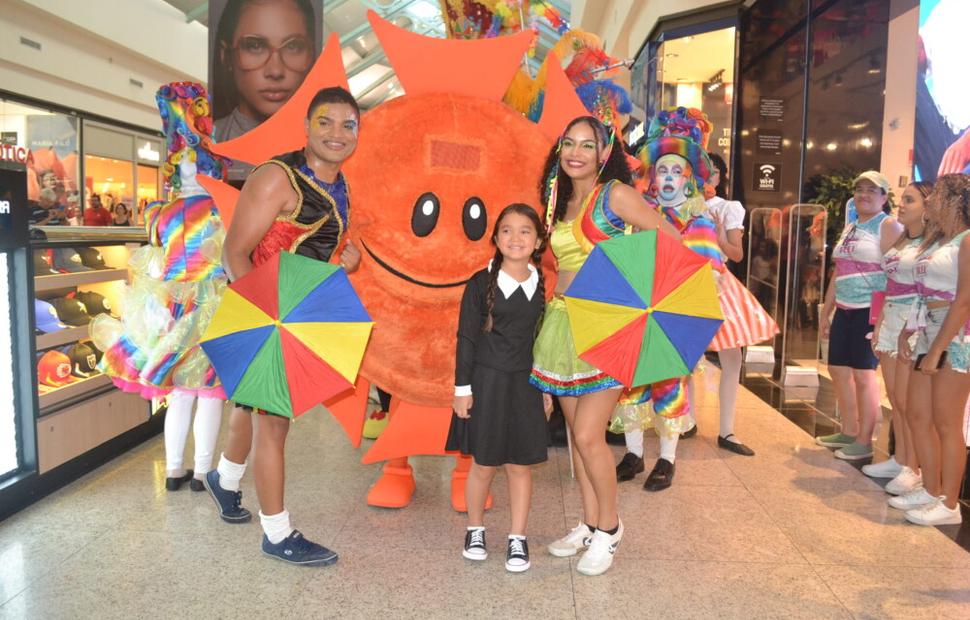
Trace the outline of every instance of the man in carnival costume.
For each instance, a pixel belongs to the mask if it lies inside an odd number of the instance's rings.
[[[712,341],[710,348],[720,353],[766,340],[777,332],[777,326],[753,297],[725,268],[725,257],[720,248],[718,224],[708,211],[703,188],[715,169],[706,152],[707,141],[713,126],[699,109],[681,107],[661,112],[651,121],[647,142],[638,155],[644,167],[647,184],[646,197],[680,233],[685,246],[709,260],[715,271],[724,322]],[[689,397],[690,375],[649,386],[654,408],[652,420],[646,403],[624,408],[614,421],[614,427],[626,431],[628,453],[617,467],[617,477],[621,480],[631,479],[638,468],[642,471],[643,440],[642,429],[654,425],[660,440],[660,457],[644,484],[645,491],[657,491],[670,487],[675,471],[676,448],[681,432],[689,436],[697,432],[692,417],[688,415],[694,399]],[[754,453],[734,437],[732,429],[726,436],[719,435],[718,446],[749,457]],[[730,416],[729,425],[733,430],[733,400],[727,407],[722,406],[721,417]],[[678,424],[656,424],[660,419],[677,420]]]
[[[304,149],[277,156],[256,168],[248,178],[238,199],[235,215],[226,237],[223,256],[224,267],[232,280],[238,279],[279,252],[289,251],[329,263],[339,251],[340,263],[347,271],[353,272],[361,261],[359,252],[350,242],[340,251],[349,219],[349,190],[340,169],[357,147],[360,109],[351,94],[341,87],[321,89],[310,102],[304,124],[308,142]],[[292,527],[283,501],[284,481],[284,447],[291,420],[270,412],[258,410],[255,452],[253,460],[261,523],[264,531],[262,550],[265,554],[293,564],[328,565],[337,561],[337,553],[306,539]],[[233,524],[248,521],[251,516],[240,504],[239,482],[244,472],[252,440],[252,409],[239,402],[231,416],[228,442],[217,469],[206,476],[205,484],[220,509],[222,519]]]

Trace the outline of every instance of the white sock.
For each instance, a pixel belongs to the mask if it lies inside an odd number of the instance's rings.
[[[223,453],[221,456],[217,469],[220,479],[220,486],[224,489],[230,491],[239,491],[240,481],[246,470],[246,463],[238,464],[227,459]]]
[[[742,352],[740,348],[732,348],[718,352],[721,368],[721,376],[719,386],[719,417],[720,421],[719,436],[726,438],[734,433],[736,406],[742,360]]]
[[[201,397],[197,399],[195,416],[193,428],[195,447],[195,477],[201,479],[206,473],[212,469],[212,460],[221,425],[223,408],[223,399]]]
[[[271,544],[278,544],[287,538],[293,532],[288,511],[285,508],[281,513],[274,515],[265,515],[261,510],[259,513],[261,525],[265,533]]]
[[[627,451],[641,458],[643,457],[644,449],[644,434],[642,430],[637,430],[635,431],[627,432],[624,434]]]
[[[164,426],[164,436],[166,459],[166,469],[169,476],[174,477],[184,475],[183,462],[183,455],[189,428],[191,423],[192,409],[194,395],[185,392],[177,391],[171,394],[168,399],[168,406]]]
[[[660,449],[660,457],[672,463],[674,463],[676,456],[676,450],[679,439],[679,434],[674,434],[670,436],[660,435],[659,437]]]

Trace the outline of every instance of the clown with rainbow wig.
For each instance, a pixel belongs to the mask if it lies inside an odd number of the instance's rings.
[[[179,82],[163,86],[155,93],[169,152],[162,170],[172,198],[167,202],[155,202],[146,207],[145,218],[149,243],[130,254],[131,283],[125,292],[121,320],[102,314],[92,321],[91,332],[95,344],[105,352],[98,366],[120,389],[167,402],[165,426],[167,489],[173,491],[189,480],[194,491],[204,491],[202,477],[209,471],[220,426],[225,394],[208,359],[198,344],[217,306],[227,282],[220,260],[225,232],[214,201],[196,179],[197,172],[221,180],[229,162],[210,151],[213,125],[206,90],[198,84]],[[192,405],[195,400],[195,470],[182,468],[182,456],[192,416]]]
[[[742,347],[765,341],[779,332],[776,323],[745,287],[726,268],[726,257],[721,247],[718,220],[709,212],[706,200],[707,183],[716,170],[706,151],[708,139],[713,128],[706,115],[698,109],[681,107],[662,111],[651,121],[646,142],[638,154],[645,172],[645,198],[678,231],[685,246],[710,261],[715,273],[724,322],[708,348],[718,352],[722,367],[722,383],[720,394],[722,424],[717,443],[720,447],[742,455],[753,456],[754,452],[733,436],[734,406],[738,385]],[[644,490],[657,491],[670,487],[675,471],[676,446],[682,433],[687,437],[697,433],[691,413],[690,375],[647,386],[639,400],[631,404],[629,399],[622,401],[611,424],[613,432],[625,432],[628,452],[617,466],[617,478],[621,481],[631,479],[643,469],[643,429],[653,427],[660,438],[660,457],[644,484]]]

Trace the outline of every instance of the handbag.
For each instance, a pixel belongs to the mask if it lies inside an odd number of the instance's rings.
[[[874,291],[871,298],[869,318],[869,324],[874,326],[877,323],[885,302],[886,295],[885,291]]]

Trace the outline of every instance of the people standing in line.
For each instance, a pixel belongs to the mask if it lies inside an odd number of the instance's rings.
[[[914,335],[900,344],[900,358],[914,361],[908,388],[906,411],[921,471],[922,488],[890,500],[890,506],[906,510],[905,517],[910,522],[922,525],[958,524],[962,522],[959,497],[966,465],[966,446],[963,431],[965,407],[970,392],[970,233],[970,175],[949,174],[938,177],[932,193],[926,201],[927,228],[916,265],[915,277],[919,298],[919,306],[909,326],[917,329]]]
[[[490,487],[498,467],[504,466],[509,486],[511,527],[507,542],[506,569],[511,572],[523,572],[531,566],[526,531],[532,488],[532,466],[547,460],[548,430],[544,410],[551,410],[551,397],[537,390],[529,381],[537,325],[545,304],[545,288],[540,258],[545,248],[544,228],[536,211],[528,205],[512,204],[499,213],[491,239],[497,250],[488,267],[474,274],[466,286],[462,299],[457,337],[454,412],[445,449],[474,457],[465,488],[468,517],[463,556],[471,560],[485,560],[487,556],[484,517]]]
[[[222,259],[231,280],[240,278],[281,251],[289,251],[323,261],[330,261],[342,245],[350,216],[349,189],[340,170],[357,146],[360,114],[356,99],[342,87],[331,87],[320,90],[311,101],[304,124],[307,140],[306,148],[276,157],[256,168],[246,181],[238,200],[234,218],[226,237]],[[328,565],[338,561],[336,553],[303,537],[292,525],[284,503],[284,464],[285,444],[290,425],[288,418],[266,411],[257,411],[257,431],[253,463],[263,531],[262,550],[264,554],[293,564],[308,565]],[[238,402],[230,417],[229,437],[217,469],[207,475],[204,483],[219,507],[222,519],[230,523],[249,521],[249,512],[241,506],[240,482],[253,441],[252,408]],[[340,254],[340,263],[349,273],[357,269],[360,259],[360,251],[349,240]]]
[[[833,252],[835,275],[828,287],[820,319],[821,338],[829,340],[828,367],[835,388],[842,426],[840,432],[815,438],[818,444],[836,449],[835,457],[846,460],[861,460],[872,457],[872,437],[880,409],[880,389],[875,370],[879,362],[871,345],[872,326],[869,320],[873,294],[885,290],[886,277],[881,264],[882,257],[899,239],[903,232],[902,226],[890,215],[889,182],[881,173],[871,170],[862,173],[854,180],[854,196],[858,219],[845,228]]]
[[[891,478],[884,488],[892,495],[903,495],[921,487],[918,462],[906,413],[907,386],[910,375],[909,363],[897,356],[899,337],[916,305],[917,295],[915,280],[915,267],[925,227],[925,200],[932,190],[932,183],[917,182],[908,185],[902,194],[896,219],[904,226],[905,232],[883,257],[882,264],[887,280],[885,300],[873,331],[872,344],[880,362],[887,396],[893,412],[892,423],[895,440],[895,453],[885,461],[862,466],[863,473],[873,478]]]
[[[604,430],[613,413],[621,393],[621,383],[577,357],[562,296],[599,240],[624,234],[632,227],[647,230],[662,229],[676,238],[676,233],[630,184],[632,180],[626,157],[615,131],[594,117],[585,116],[574,119],[549,154],[539,190],[547,209],[546,226],[551,229],[550,244],[558,260],[558,278],[554,297],[546,306],[540,332],[536,340],[531,382],[542,391],[558,396],[573,441],[572,451],[583,504],[582,520],[572,531],[548,546],[549,553],[564,558],[585,551],[576,568],[585,575],[599,575],[609,569],[623,534],[623,525],[617,513],[616,497],[617,487],[612,452],[606,442]]]

